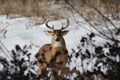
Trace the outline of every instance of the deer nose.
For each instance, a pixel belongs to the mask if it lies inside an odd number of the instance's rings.
[[[58,38],[56,38],[55,41],[60,41],[60,39]]]

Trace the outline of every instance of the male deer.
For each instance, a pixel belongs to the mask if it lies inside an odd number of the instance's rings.
[[[63,36],[67,34],[68,32],[69,31],[63,29],[66,29],[69,25],[69,20],[67,20],[67,24],[64,28],[62,25],[61,29],[53,29],[55,28],[48,25],[49,20],[47,20],[46,23],[45,23],[48,28],[52,30],[50,31],[44,31],[48,34],[46,35],[52,36],[52,40],[51,44],[46,44],[42,46],[38,52],[37,56],[38,58],[38,68],[37,72],[36,77],[40,77],[38,76],[40,75],[42,71],[46,69],[47,65],[50,65],[50,63],[53,67],[53,65],[57,66],[55,65],[59,66],[60,69],[66,67],[66,63],[68,62],[68,52],[66,46],[65,41],[63,37]]]

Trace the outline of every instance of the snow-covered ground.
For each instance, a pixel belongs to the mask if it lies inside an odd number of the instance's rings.
[[[24,17],[22,18],[8,19],[7,20],[5,16],[0,16],[0,29],[2,29],[6,27],[7,27],[6,29],[7,31],[6,38],[3,37],[3,35],[0,35],[0,40],[5,46],[8,50],[9,51],[10,51],[14,48],[16,44],[20,45],[21,47],[25,45],[26,43],[29,46],[32,42],[33,46],[33,49],[30,51],[33,51],[33,54],[36,54],[39,48],[43,45],[47,43],[51,43],[51,37],[46,35],[44,32],[44,30],[50,30],[44,25],[46,24],[34,26],[35,25],[28,25],[32,23],[30,23],[30,19],[28,18],[24,18]],[[70,26],[66,29],[69,30],[69,33],[64,37],[66,42],[67,48],[70,53],[71,49],[71,48],[75,48],[79,42],[81,37],[82,36],[89,32],[89,31],[80,26],[76,25],[74,21],[71,18],[70,21]],[[59,29],[62,25],[66,25],[66,20],[60,20],[56,21],[53,21],[49,22],[49,25],[54,25],[56,29]],[[83,23],[84,27],[89,27],[89,26]]]
[[[28,44],[33,43],[35,47],[36,46],[37,46],[36,49],[40,47],[46,43],[50,43],[51,41],[51,37],[50,37],[46,35],[45,36],[44,30],[49,30],[44,24],[42,25],[33,26],[35,25],[28,25],[32,23],[30,23],[30,19],[28,18],[24,18],[24,17],[22,18],[8,19],[7,20],[5,16],[0,16],[0,29],[2,29],[6,27],[7,27],[6,29],[7,31],[6,38],[3,38],[3,35],[0,35],[0,39],[3,44],[4,42],[4,44],[9,51],[11,51],[11,49],[13,49],[16,44],[18,44],[22,46],[26,44]],[[69,33],[64,37],[66,42],[67,47],[70,52],[71,48],[75,48],[79,42],[79,40],[80,40],[83,35],[84,37],[87,33],[91,33],[86,29],[92,30],[91,29],[88,24],[87,25],[84,21],[79,25],[77,25],[73,19],[70,19],[70,24],[68,28],[66,29],[69,30]],[[53,21],[49,22],[49,25],[54,25],[56,29],[59,29],[61,26],[66,24],[66,20],[60,20],[56,21]],[[36,53],[37,51],[35,49],[35,51]],[[81,25],[83,26],[80,26]]]
[[[25,45],[29,46],[32,45],[32,48],[28,49],[30,50],[28,51],[32,53],[31,60],[32,60],[36,59],[34,58],[40,47],[47,43],[51,43],[51,37],[46,35],[44,32],[44,30],[50,30],[44,25],[46,24],[38,25],[32,25],[31,21],[30,23],[30,18],[24,18],[26,17],[11,19],[6,19],[6,16],[1,15],[0,18],[0,30],[2,30],[4,28],[6,28],[7,31],[6,38],[4,38],[2,31],[0,33],[0,40],[4,45],[3,47],[0,43],[0,47],[5,51],[5,46],[9,52],[14,48],[16,44],[20,45],[21,47]],[[69,30],[69,32],[64,38],[66,42],[67,49],[68,49],[70,55],[72,53],[71,49],[77,49],[77,47],[80,42],[81,37],[86,36],[90,31],[94,31],[84,20],[80,19],[76,20],[81,23],[77,25],[73,18],[69,18],[70,22],[70,24],[68,28],[65,30]],[[54,25],[56,29],[59,29],[62,25],[66,25],[66,21],[65,19],[61,19],[63,20],[51,21],[48,24],[52,26]],[[95,39],[95,41],[94,43],[98,45],[102,45],[105,41],[108,41],[98,36],[98,37],[93,38]],[[94,58],[89,66],[86,65],[86,69],[91,70],[92,70],[92,64],[94,64],[96,60],[96,58]],[[1,50],[0,52],[2,57],[6,57],[6,55]],[[71,68],[75,66],[73,61]],[[82,68],[78,67],[79,68],[78,70],[82,71]],[[82,62],[78,59],[77,63],[78,61],[79,63]],[[9,57],[9,53],[7,54]],[[86,62],[89,61],[88,59]],[[83,26],[80,26],[81,25]],[[85,61],[84,62],[85,64]]]

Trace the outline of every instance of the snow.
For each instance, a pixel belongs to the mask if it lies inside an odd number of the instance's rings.
[[[31,61],[32,60],[36,59],[34,58],[40,47],[47,43],[51,43],[51,37],[46,35],[44,32],[46,30],[50,30],[44,25],[46,24],[39,25],[35,25],[29,26],[30,22],[30,18],[24,18],[26,17],[11,19],[6,19],[6,16],[2,15],[1,17],[0,15],[0,29],[4,29],[6,25],[7,32],[6,37],[5,39],[0,33],[0,41],[4,44],[8,51],[10,51],[14,48],[16,44],[20,45],[22,48],[25,45],[31,46],[29,45],[33,44],[32,49],[28,49],[30,50],[28,51],[32,53],[31,57]],[[81,19],[77,19],[81,22],[80,24],[76,24],[73,20],[74,19],[70,18],[70,23],[69,27],[65,30],[69,30],[69,33],[65,36],[64,37],[69,54],[73,53],[72,52],[71,50],[73,47],[76,51],[77,49],[77,47],[80,42],[81,37],[85,36],[88,33],[90,33],[89,30],[95,31],[94,30],[90,28],[88,24],[87,24]],[[72,60],[73,61],[69,64],[71,65],[70,67],[71,69],[77,66],[76,69],[81,71],[82,74],[83,70],[88,70],[92,72],[93,71],[93,67],[97,59],[98,58],[88,59],[84,60],[83,67],[81,67],[82,63],[81,59],[79,58],[78,57],[77,62],[75,57],[73,57]],[[49,22],[49,25],[53,26],[54,24],[55,29],[59,29],[63,24],[64,26],[66,21],[63,18],[62,20],[52,21]],[[92,40],[94,40],[93,45],[96,44],[98,45],[96,46],[102,45],[106,40],[100,37],[96,37]],[[91,54],[94,50],[91,46],[90,48],[88,45],[82,50],[85,52],[84,50],[87,49],[91,50]],[[119,61],[120,60],[119,56],[116,56],[117,61]],[[102,71],[106,70],[105,69],[103,66]],[[106,53],[108,52],[107,48],[106,50],[105,48]],[[80,65],[77,65],[77,63],[79,64],[80,62]],[[1,56],[3,56],[4,55],[0,55]],[[98,65],[103,65],[101,64],[100,64]],[[1,44],[0,46],[1,48]],[[4,48],[3,46],[2,48]],[[81,25],[83,26],[80,26]],[[9,53],[8,54],[9,56]]]
[[[9,51],[14,48],[15,45],[18,44],[22,46],[26,44],[29,44],[31,42],[35,45],[39,46],[40,47],[46,43],[50,43],[51,41],[51,37],[47,36],[44,32],[44,30],[48,30],[44,24],[43,25],[35,26],[34,28],[30,28],[26,29],[26,25],[29,24],[29,18],[23,18],[9,19],[5,19],[5,16],[3,16],[0,18],[0,22],[4,22],[3,23],[0,27],[0,28],[4,28],[2,27],[7,24],[4,23],[7,22],[8,24],[7,28],[8,32],[7,32],[5,40],[4,38],[1,38],[2,44],[3,42]],[[74,26],[70,26],[74,24],[75,23],[71,23],[71,24],[68,29],[69,31],[69,33],[64,37],[66,42],[67,47],[69,50],[77,45],[79,42],[81,34],[86,34],[87,32],[88,31],[82,28],[79,28],[79,26],[76,30],[77,25],[73,27]],[[55,21],[49,22],[49,25],[52,25],[50,26],[54,25],[56,29],[60,28],[61,27],[63,22],[65,23],[65,20],[58,20],[60,21]]]

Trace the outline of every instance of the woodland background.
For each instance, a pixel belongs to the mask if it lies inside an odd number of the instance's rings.
[[[55,23],[57,23],[53,21],[61,21],[62,19],[69,18],[71,23],[70,25],[71,35],[76,37],[75,37],[78,41],[79,43],[75,46],[77,47],[72,46],[68,46],[69,50],[69,55],[70,59],[69,62],[68,67],[73,69],[78,70],[78,72],[74,74],[66,74],[66,78],[69,80],[120,80],[120,0],[0,0],[0,54],[1,52],[0,59],[0,67],[1,65],[0,73],[0,80],[36,80],[35,73],[36,71],[37,61],[36,57],[32,62],[30,56],[34,54],[34,58],[36,53],[30,53],[32,47],[40,47],[40,45],[34,45],[36,41],[30,42],[30,44],[25,45],[21,47],[20,44],[17,45],[11,48],[13,49],[11,50],[7,47],[12,45],[8,45],[9,40],[8,37],[11,32],[16,29],[20,30],[19,34],[15,33],[13,34],[18,34],[19,37],[22,29],[24,34],[30,31],[34,33],[36,33],[35,32],[39,34],[37,31],[39,25],[41,30],[40,31],[42,32],[43,25],[46,19],[48,18]],[[49,80],[49,78],[48,74],[51,70],[46,70],[47,73],[41,75],[39,79]],[[87,35],[82,35],[78,36],[78,34],[83,31],[81,31],[81,27],[82,27],[88,31],[90,32],[85,34]],[[15,18],[18,22],[15,25],[9,26],[10,21],[14,23]],[[24,28],[20,25],[23,23],[25,28],[23,29],[19,28],[21,27]],[[71,31],[75,29],[77,33],[77,34],[73,34],[76,33]],[[29,22],[26,26],[25,22],[27,21]],[[22,36],[24,35],[28,37],[29,38],[28,33],[27,35],[23,34]],[[41,39],[41,44],[43,39],[39,38],[37,39],[39,40]],[[94,41],[102,42],[99,44]],[[7,44],[4,42],[8,40]],[[44,34],[41,33],[39,36]],[[60,76],[57,74],[59,79]],[[13,42],[11,39],[11,43]],[[68,42],[70,41],[66,41],[66,43]],[[3,53],[5,57],[3,57]],[[21,22],[19,22],[20,19]],[[17,39],[14,40],[17,41]],[[2,17],[5,16],[4,18]],[[7,55],[9,54],[10,56]]]

